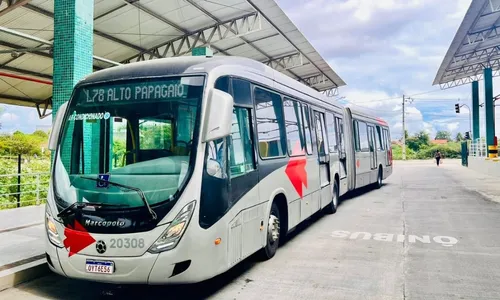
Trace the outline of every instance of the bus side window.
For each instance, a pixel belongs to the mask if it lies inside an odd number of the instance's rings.
[[[337,153],[339,149],[338,144],[337,131],[335,125],[335,119],[333,114],[328,112],[326,114],[326,123],[328,136],[329,144],[329,152],[332,153]]]
[[[250,117],[249,109],[240,107],[234,107],[233,112],[233,118],[231,136],[231,141],[229,145],[230,169],[231,179],[245,174],[251,171],[255,170],[254,154],[253,149],[253,144],[251,136]]]
[[[259,87],[255,87],[254,92],[256,111],[256,118],[259,144],[260,156],[265,159],[268,158],[282,157],[286,155],[287,148],[286,135],[286,129],[284,123],[284,119],[282,105],[282,100],[280,95],[263,89]]]
[[[365,152],[369,152],[368,132],[367,125],[365,122],[358,122],[358,134],[360,151]]]
[[[383,143],[383,141],[381,131],[381,127],[377,125],[376,127],[377,135],[377,150],[380,151],[384,151],[385,149],[385,143]]]
[[[310,139],[310,135],[306,138],[306,130],[309,130],[308,125],[305,130],[304,125],[304,120],[302,110],[302,105],[297,101],[285,98],[283,102],[284,110],[284,114],[286,125],[287,138],[288,152],[289,156],[302,155],[306,153],[307,149],[307,143]]]
[[[338,117],[335,117],[336,123],[336,127],[338,139],[338,143],[340,150],[341,153],[345,153],[344,136],[343,122],[342,118]]]
[[[302,118],[302,122],[304,125],[305,139],[306,147],[306,151],[308,155],[312,155],[312,140],[311,133],[310,118],[309,109],[307,105],[303,103],[301,103],[301,108],[302,106],[301,112]]]
[[[230,80],[229,76],[222,76],[217,79],[215,83],[215,89],[217,89],[223,91],[227,93],[230,93]]]
[[[358,121],[357,120],[353,120],[353,137],[355,146],[355,150],[358,152],[361,151],[360,142],[359,125]]]
[[[386,128],[384,128],[385,138],[387,145],[386,149],[388,150],[391,146],[391,142],[389,130]]]

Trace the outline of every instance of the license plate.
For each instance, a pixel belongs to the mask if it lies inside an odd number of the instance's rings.
[[[87,260],[86,263],[86,272],[91,273],[108,274],[112,274],[114,271],[114,262],[108,261]]]

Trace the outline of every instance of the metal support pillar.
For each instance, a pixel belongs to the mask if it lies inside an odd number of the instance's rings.
[[[55,116],[60,106],[70,98],[74,87],[79,80],[93,71],[93,22],[94,0],[54,0],[54,28],[53,59],[53,82],[52,115]],[[69,157],[61,157],[64,164],[69,163]],[[71,147],[71,145],[62,145],[62,147]],[[70,153],[70,151],[65,151],[65,153]]]
[[[486,131],[486,145],[489,146],[494,144],[495,129],[494,114],[493,91],[492,68],[485,68],[484,71],[485,96],[485,109]]]
[[[480,138],[480,133],[479,112],[479,85],[478,81],[473,81],[472,84],[472,130],[471,134],[472,136],[472,140],[476,140],[476,139]]]

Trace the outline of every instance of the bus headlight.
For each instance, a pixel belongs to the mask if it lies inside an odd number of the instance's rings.
[[[54,245],[57,247],[62,247],[61,240],[56,227],[55,221],[52,217],[47,211],[45,221],[46,229],[49,241]]]
[[[194,211],[196,201],[192,201],[185,206],[183,208],[162,234],[158,240],[153,244],[149,250],[149,252],[154,253],[159,253],[165,251],[170,250],[176,247],[187,227]]]

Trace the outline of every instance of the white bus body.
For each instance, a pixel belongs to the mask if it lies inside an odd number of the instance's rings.
[[[377,118],[356,112],[335,103],[314,90],[256,61],[233,57],[180,57],[130,64],[90,74],[77,85],[69,102],[60,108],[49,143],[55,155],[46,209],[47,259],[50,269],[63,276],[101,282],[154,284],[199,282],[218,275],[259,250],[264,259],[273,257],[280,241],[291,230],[319,210],[335,213],[340,196],[351,190],[374,183],[379,187],[393,171],[388,124]]]

